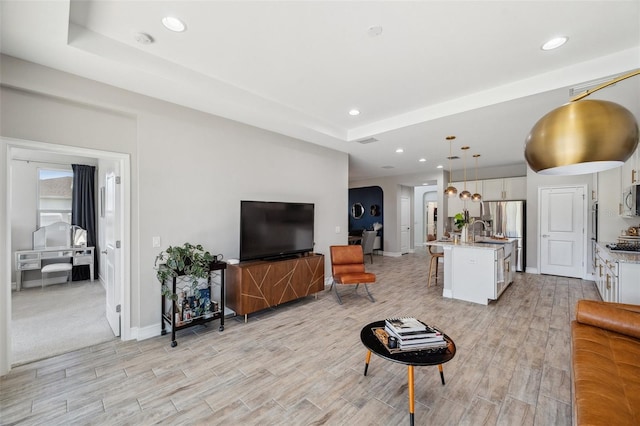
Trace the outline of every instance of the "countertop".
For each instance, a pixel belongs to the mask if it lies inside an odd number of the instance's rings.
[[[462,242],[456,243],[452,240],[441,240],[429,241],[425,244],[429,246],[452,247],[459,247],[476,248],[486,250],[491,250],[495,251],[503,247],[508,243],[512,243],[516,239],[501,240],[497,240],[486,237],[483,237],[476,242],[466,243]]]
[[[615,261],[625,263],[640,263],[640,252],[636,254],[637,253],[629,253],[625,252],[613,251],[606,247],[607,244],[610,244],[614,242],[596,242],[596,243],[600,249],[607,252]]]

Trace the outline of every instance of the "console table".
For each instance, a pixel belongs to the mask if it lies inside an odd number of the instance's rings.
[[[22,272],[26,270],[41,270],[44,265],[49,261],[61,260],[67,258],[71,258],[74,266],[83,265],[89,265],[91,281],[94,281],[94,247],[88,247],[83,246],[79,247],[57,247],[33,250],[15,251],[15,257],[16,279],[16,290],[20,292],[22,283]]]

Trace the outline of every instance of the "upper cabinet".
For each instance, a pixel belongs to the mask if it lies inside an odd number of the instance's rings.
[[[621,169],[621,184],[624,191],[628,186],[638,184],[640,183],[640,146],[634,153],[624,164]]]
[[[469,217],[480,217],[481,214],[480,209],[480,202],[464,201],[459,198],[459,194],[464,190],[465,186],[464,182],[452,182],[452,185],[458,190],[458,194],[455,197],[447,198],[448,207],[447,212],[449,217],[453,217],[458,213],[462,212],[465,207],[469,212]],[[467,181],[466,185],[466,189],[472,194],[476,192],[476,181]],[[478,181],[478,191],[482,196],[482,181]]]
[[[526,177],[514,177],[510,178],[492,179],[482,181],[482,186],[483,192],[481,192],[483,201],[521,200],[525,200],[527,194],[526,181]]]

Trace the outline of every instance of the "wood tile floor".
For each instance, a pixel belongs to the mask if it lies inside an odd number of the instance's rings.
[[[18,367],[0,379],[0,424],[154,424],[329,425],[387,425],[408,424],[407,367],[372,356],[367,378],[363,376],[365,350],[358,337],[362,327],[372,321],[398,315],[416,316],[441,328],[457,342],[457,356],[443,367],[447,384],[442,387],[437,367],[415,368],[415,419],[417,425],[571,425],[570,348],[570,321],[574,318],[577,299],[599,299],[593,281],[520,273],[499,300],[486,306],[442,298],[442,269],[437,286],[425,287],[429,256],[423,248],[417,253],[395,258],[376,256],[366,269],[377,274],[378,282],[370,288],[377,301],[371,304],[362,289],[354,296],[352,287],[340,287],[344,305],[338,305],[333,294],[326,290],[316,299],[310,297],[250,316],[246,325],[240,317],[228,318],[224,332],[218,332],[218,321],[179,332],[177,348],[171,348],[169,335],[138,342],[113,341]]]

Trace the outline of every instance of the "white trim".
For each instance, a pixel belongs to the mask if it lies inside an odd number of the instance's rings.
[[[161,323],[156,324],[144,327],[134,327],[130,330],[132,338],[138,341],[145,340],[150,338],[157,337],[161,335]],[[172,332],[170,326],[167,331],[168,333]]]
[[[526,273],[535,274],[539,274],[538,269],[537,267],[526,267],[525,270]]]
[[[99,158],[120,162],[122,188],[121,189],[121,209],[120,213],[122,222],[120,239],[121,243],[121,269],[122,319],[121,340],[132,340],[134,333],[131,326],[131,209],[130,197],[131,185],[130,154],[120,153],[20,139],[2,137],[1,140],[7,145],[6,158],[5,216],[4,231],[6,236],[5,241],[5,255],[0,264],[6,264],[5,278],[2,282],[7,283],[0,293],[0,312],[6,313],[0,320],[0,338],[0,375],[4,375],[11,370],[11,318],[12,312],[11,305],[11,274],[13,263],[11,257],[11,172],[12,150],[16,148],[34,150],[60,154]]]

